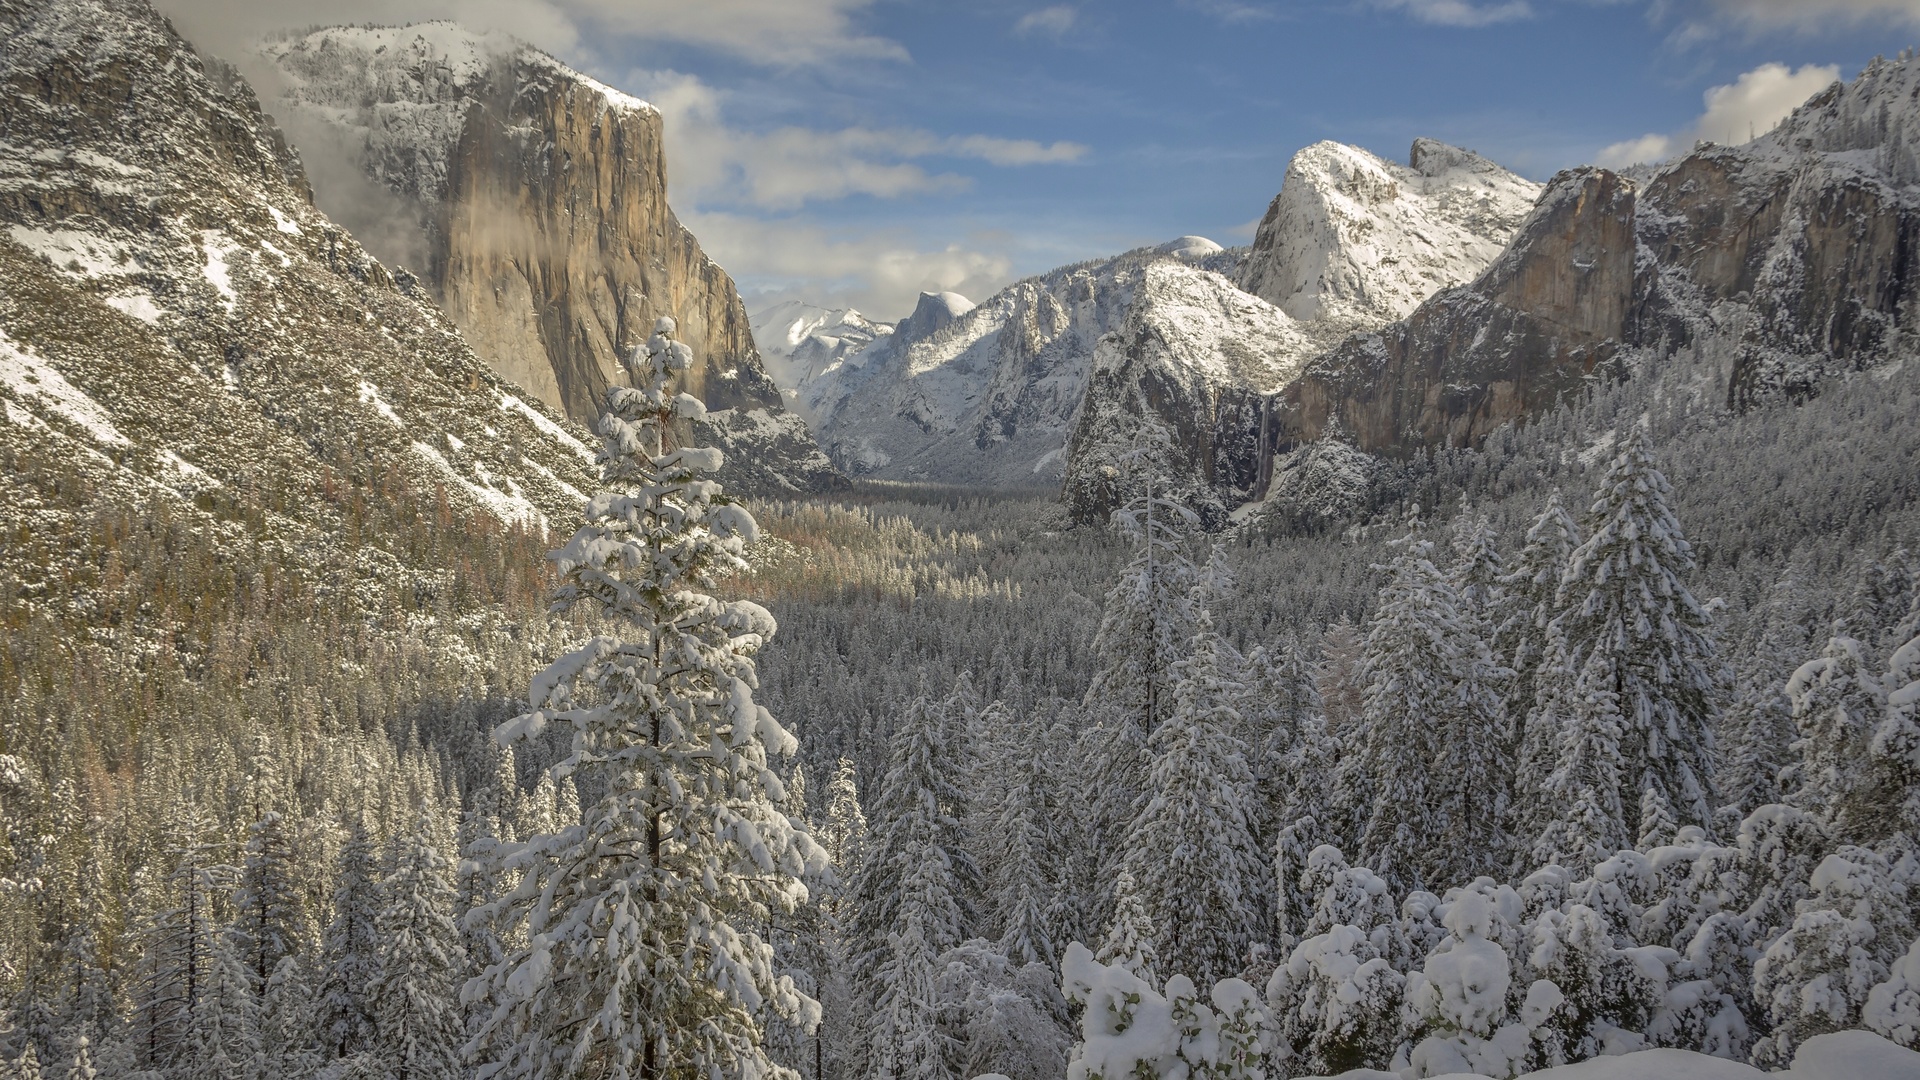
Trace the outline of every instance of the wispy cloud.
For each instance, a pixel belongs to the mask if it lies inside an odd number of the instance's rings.
[[[1045,36],[1060,37],[1075,26],[1078,19],[1078,10],[1068,5],[1055,5],[1031,11],[1016,21],[1013,28],[1015,34],[1021,36]]]
[[[576,62],[606,55],[637,43],[664,43],[694,46],[770,68],[806,67],[855,59],[908,60],[906,49],[895,41],[862,32],[857,20],[876,0],[485,0],[194,0],[156,0],[156,7],[174,19],[197,45],[223,55],[234,56],[252,39],[271,30],[312,25],[367,22],[390,24],[437,19],[452,19],[473,30],[502,30]]]
[[[1479,27],[1530,18],[1535,14],[1528,0],[1499,0],[1475,3],[1470,0],[1374,0],[1377,6],[1402,12],[1419,21],[1437,25],[1460,27]]]
[[[1734,83],[1710,88],[1703,96],[1704,112],[1690,127],[1671,134],[1649,134],[1604,147],[1595,158],[1598,164],[1611,167],[1664,160],[1689,149],[1698,139],[1733,144],[1747,141],[1752,135],[1770,130],[1807,99],[1829,86],[1840,76],[1836,65],[1805,65],[1795,70],[1781,63],[1769,63],[1742,74]]]
[[[1766,31],[1817,34],[1840,28],[1855,28],[1862,24],[1875,23],[1920,27],[1920,0],[1702,0],[1694,8],[1694,16],[1683,26],[1683,34],[1689,37],[1707,36],[1718,30],[1729,28],[1747,32]]]
[[[1064,140],[1048,143],[978,134],[944,136],[914,128],[863,128],[821,129],[787,126],[767,131],[745,130],[728,122],[721,94],[696,76],[675,72],[634,72],[632,80],[661,111],[666,121],[672,191],[676,206],[713,208],[719,205],[786,212],[812,202],[864,195],[887,198],[965,189],[971,181],[960,175],[930,171],[919,162],[940,158],[977,160],[1004,167],[1068,163],[1084,157],[1088,147]]]
[[[1005,243],[975,236],[971,242],[929,246],[900,231],[881,230],[852,233],[802,220],[695,211],[681,215],[700,238],[704,248],[737,279],[753,310],[790,298],[832,306],[852,306],[884,320],[909,314],[921,291],[955,291],[979,300],[999,290],[1013,279],[1013,262]]]

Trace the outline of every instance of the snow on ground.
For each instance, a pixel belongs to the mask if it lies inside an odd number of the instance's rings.
[[[157,324],[165,313],[146,292],[136,290],[125,294],[105,297],[103,302],[122,312],[150,325]]]
[[[435,448],[423,442],[416,441],[411,444],[414,451],[446,478],[464,490],[475,500],[501,520],[509,524],[518,523],[544,530],[548,519],[524,495],[512,481],[507,481],[508,490],[504,491],[467,479]],[[487,475],[483,475],[482,480],[491,478]]]
[[[128,271],[128,255],[117,246],[89,233],[71,230],[43,229],[16,224],[10,227],[10,235],[14,241],[49,260],[56,270],[69,277],[92,279],[122,275]]]
[[[499,404],[501,411],[517,412],[526,418],[543,434],[565,446],[589,462],[596,461],[596,453],[559,425],[514,395],[502,394]]]
[[[201,240],[206,259],[203,270],[206,280],[220,296],[227,311],[231,314],[236,308],[238,295],[233,287],[229,263],[229,258],[239,247],[217,231],[209,230],[201,233]]]
[[[0,333],[0,384],[18,396],[37,400],[46,408],[86,430],[99,442],[115,446],[128,446],[128,441],[115,427],[106,411],[87,395],[69,382],[59,371]],[[14,413],[10,406],[8,414],[11,419]]]
[[[396,426],[405,427],[404,422],[390,405],[382,397],[378,387],[372,383],[364,380],[358,384],[358,399],[361,403],[370,405],[385,418]]]
[[[1524,1075],[1533,1080],[1766,1080],[1920,1080],[1920,1055],[1867,1031],[1854,1030],[1814,1037],[1801,1047],[1790,1070],[1770,1074],[1745,1064],[1678,1049],[1645,1050],[1615,1057],[1604,1057]],[[1375,1070],[1354,1070],[1339,1074],[1337,1080],[1405,1080],[1402,1074]],[[1455,1073],[1432,1080],[1491,1080],[1481,1074]],[[1300,1080],[1325,1080],[1309,1077]]]

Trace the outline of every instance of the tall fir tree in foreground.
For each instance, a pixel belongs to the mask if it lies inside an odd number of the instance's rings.
[[[1233,704],[1244,692],[1223,674],[1220,654],[1224,648],[1203,609],[1191,645],[1192,655],[1176,664],[1175,709],[1150,737],[1150,795],[1126,840],[1127,863],[1154,928],[1153,954],[1166,974],[1185,975],[1207,986],[1240,970],[1250,945],[1267,937],[1267,860],[1256,837],[1251,802],[1255,785]]]
[[[380,903],[372,843],[364,826],[355,825],[343,850],[335,880],[332,915],[321,943],[323,969],[319,991],[319,1039],[328,1058],[343,1058],[374,1049],[376,1030],[368,993],[380,972],[378,915]]]
[[[400,841],[394,868],[382,884],[386,903],[378,918],[382,949],[380,973],[370,988],[370,1005],[375,1018],[379,1053],[397,1080],[455,1080],[462,1075],[460,1047],[465,1041],[463,1018],[459,1006],[459,989],[467,964],[452,915],[455,899],[450,867],[429,836],[431,826],[424,816],[417,829]]]
[[[1683,579],[1694,567],[1694,555],[1669,505],[1671,486],[1655,464],[1642,435],[1636,431],[1610,468],[1589,511],[1586,540],[1574,550],[1562,581],[1560,621],[1571,663],[1584,672],[1595,652],[1606,652],[1622,727],[1620,806],[1638,808],[1643,789],[1656,787],[1678,824],[1710,826],[1713,788],[1713,728],[1721,706],[1726,678],[1715,649],[1709,612],[1690,592]]]
[[[536,676],[530,694],[531,712],[501,727],[496,736],[506,743],[561,726],[569,742],[552,775],[575,779],[591,801],[554,831],[531,836],[507,866],[525,876],[508,896],[482,910],[525,928],[526,941],[478,977],[465,996],[492,993],[497,1004],[471,1043],[482,1077],[757,1077],[781,1073],[767,1055],[761,1017],[811,1028],[819,1007],[776,973],[773,950],[756,929],[806,900],[802,876],[825,867],[821,849],[783,811],[784,789],[768,758],[796,751],[797,743],[754,698],[754,656],[776,627],[771,615],[752,602],[723,602],[705,593],[716,575],[744,569],[743,549],[758,536],[754,519],[703,475],[721,467],[718,450],[668,445],[676,424],[705,416],[700,400],[668,389],[692,358],[664,317],[633,366],[635,388],[612,387],[601,423],[603,487],[585,506],[585,523],[554,557],[561,579],[553,610],[586,607],[625,632],[595,636]]]
[[[1559,718],[1542,715],[1542,694],[1548,694],[1547,704],[1572,681],[1564,631],[1556,638],[1547,630],[1561,614],[1559,582],[1580,543],[1580,527],[1568,512],[1558,488],[1553,488],[1539,514],[1526,529],[1526,543],[1499,581],[1505,600],[1498,625],[1494,626],[1494,658],[1514,671],[1505,688],[1508,720],[1512,722],[1517,756],[1513,765],[1513,804],[1520,837],[1537,837],[1556,807],[1549,807],[1544,785],[1559,756]]]
[[[850,935],[852,976],[864,1018],[864,1037],[852,1056],[853,1075],[889,1080],[903,1074],[910,1047],[934,1045],[934,1006],[929,996],[936,957],[972,935],[976,919],[970,899],[979,892],[978,873],[967,850],[962,821],[966,796],[958,781],[960,753],[952,743],[946,712],[921,694],[908,704],[891,741],[888,770],[875,802],[872,833],[866,841],[853,889]]]
[[[1080,734],[1079,767],[1093,798],[1085,841],[1093,855],[1096,896],[1091,897],[1094,923],[1103,923],[1112,906],[1111,890],[1123,855],[1122,838],[1140,809],[1147,788],[1148,738],[1174,707],[1174,667],[1185,655],[1193,634],[1196,588],[1203,576],[1187,555],[1188,534],[1199,522],[1191,510],[1157,492],[1149,470],[1143,494],[1114,512],[1110,521],[1136,548],[1133,556],[1108,591],[1093,646],[1096,667],[1084,699],[1089,723]]]
[[[1346,817],[1358,826],[1360,860],[1400,889],[1459,885],[1506,862],[1509,848],[1503,821],[1508,789],[1505,754],[1489,750],[1507,746],[1505,713],[1494,686],[1503,673],[1447,576],[1431,560],[1432,544],[1414,534],[1403,540],[1369,629],[1361,672],[1366,682],[1364,709],[1339,773],[1338,800]]]

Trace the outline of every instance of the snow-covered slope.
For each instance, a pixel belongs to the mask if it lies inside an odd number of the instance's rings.
[[[298,166],[243,80],[198,56],[144,1],[68,0],[0,8],[0,366],[0,446],[12,463],[0,485],[0,526],[30,528],[36,549],[109,507],[153,505],[193,526],[298,550],[310,562],[352,589],[395,573],[439,571],[356,538],[366,517],[444,501],[446,521],[492,520],[491,528],[566,526],[593,480],[591,435],[531,400],[481,362],[411,277],[392,275],[314,206]],[[42,478],[64,472],[73,482],[44,486]]]
[[[1138,477],[1139,467],[1122,463],[1121,457],[1138,447],[1162,481],[1161,489],[1177,495],[1212,522],[1219,522],[1256,484],[1264,398],[1289,382],[1317,349],[1312,331],[1267,302],[1238,289],[1224,276],[1169,260],[1144,265],[1121,327],[1099,339],[1093,354],[1090,376],[1066,455],[1063,498],[1082,517],[1102,516],[1126,496]]]
[[[877,339],[893,333],[893,325],[870,320],[853,308],[828,309],[798,301],[786,301],[750,314],[752,331],[768,374],[782,390],[789,406],[812,423],[816,420],[807,407],[807,390],[821,377]]]
[[[1542,188],[1473,153],[1425,138],[1414,142],[1407,166],[1385,160],[1357,147],[1324,141],[1298,152],[1289,164],[1283,185],[1258,227],[1253,247],[1239,278],[1241,286],[1275,304],[1294,318],[1358,328],[1376,326],[1407,315],[1423,300],[1441,289],[1470,281],[1499,254],[1535,201]]]

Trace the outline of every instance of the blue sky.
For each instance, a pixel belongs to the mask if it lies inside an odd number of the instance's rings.
[[[283,5],[298,23],[445,17],[520,34],[609,83],[653,100],[667,116],[671,201],[755,305],[791,297],[858,306],[877,318],[902,317],[921,288],[954,288],[978,299],[1019,276],[1191,232],[1242,244],[1280,185],[1290,155],[1321,138],[1353,143],[1398,160],[1422,134],[1469,147],[1535,179],[1574,164],[1662,154],[1769,123],[1835,73],[1849,78],[1876,53],[1892,54],[1920,38],[1920,0],[973,0],[359,0],[259,2],[171,0],[191,35],[196,12],[247,9],[257,21]]]

